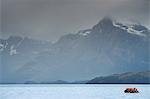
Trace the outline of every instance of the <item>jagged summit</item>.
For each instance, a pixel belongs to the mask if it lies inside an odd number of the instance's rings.
[[[113,20],[109,17],[105,17],[97,24],[100,24],[102,26],[109,25],[113,25]]]
[[[82,30],[79,31],[78,34],[83,36],[87,36],[92,33],[95,32],[105,32],[103,31],[108,32],[110,32],[113,28],[113,22],[112,18],[108,17],[105,17],[101,20],[94,26],[90,29]]]
[[[78,34],[85,37],[90,36],[88,35],[92,34],[90,35],[95,34],[103,33],[101,34],[106,33],[104,34],[109,33],[116,33],[116,31],[120,32],[120,34],[124,33],[125,34],[131,34],[136,36],[140,36],[144,37],[149,36],[149,31],[145,26],[136,24],[127,24],[126,22],[126,24],[122,22],[118,22],[115,20],[109,17],[105,17],[101,20],[95,25],[91,28],[89,29],[81,30],[76,34]]]
[[[104,17],[100,22],[93,27],[93,30],[97,31],[110,30],[111,30],[112,26],[113,28],[113,23],[112,19],[108,17]]]

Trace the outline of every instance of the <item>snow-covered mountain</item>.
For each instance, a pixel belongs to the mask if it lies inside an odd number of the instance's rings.
[[[92,78],[98,75],[108,75],[114,73],[118,73],[132,71],[143,71],[148,70],[149,64],[149,31],[145,26],[135,24],[131,25],[126,25],[118,22],[114,22],[109,18],[104,18],[97,24],[90,29],[82,30],[75,34],[70,34],[62,36],[56,43],[52,44],[50,48],[48,46],[48,50],[42,52],[41,49],[47,49],[47,47],[39,47],[40,53],[36,53],[35,57],[30,59],[28,58],[32,52],[38,52],[35,50],[38,45],[34,44],[35,45],[26,46],[31,43],[26,43],[26,45],[21,45],[20,50],[16,50],[15,47],[16,45],[8,47],[13,51],[9,51],[9,55],[8,58],[12,57],[17,62],[27,59],[28,61],[18,65],[18,68],[14,65],[11,64],[12,69],[8,67],[4,70],[4,76],[5,78],[4,82],[14,82],[21,83],[29,81],[38,82],[45,82],[59,80],[59,79],[66,80],[83,80]],[[18,61],[18,57],[14,58],[14,54],[15,56],[23,50],[29,52],[26,57],[22,56],[22,60],[19,56],[19,61]],[[2,50],[4,50],[6,45],[0,45]],[[7,63],[5,60],[1,61],[5,64]],[[10,69],[10,72],[7,71],[8,68]],[[8,55],[3,55],[6,56]]]
[[[47,51],[49,46],[50,48],[51,43],[50,45],[50,42],[43,41],[31,39],[26,37],[12,36],[11,36],[7,39],[0,39],[0,49],[2,53],[3,51],[10,55],[11,56],[19,54],[29,53],[32,54],[39,54],[36,52],[45,51],[47,47]]]
[[[13,73],[15,73],[17,69],[22,68],[23,65],[32,60],[36,57],[37,57],[38,53],[45,51],[50,49],[51,44],[52,43],[43,41],[35,40],[26,37],[12,36],[11,36],[7,39],[0,39],[0,50],[1,60],[1,64],[0,64],[2,68],[2,77],[4,77],[4,79],[3,80],[12,78],[16,75],[13,75]],[[12,77],[11,75],[12,74]]]

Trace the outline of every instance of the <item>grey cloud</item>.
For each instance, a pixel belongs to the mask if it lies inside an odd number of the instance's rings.
[[[40,0],[3,0],[2,7],[2,26],[3,33],[11,35],[13,34],[33,37],[39,39],[55,40],[59,38],[62,35],[72,32],[77,32],[78,30],[92,27],[95,24],[102,18],[106,15],[109,15],[114,17],[121,21],[132,20],[138,21],[143,24],[148,25],[148,4],[149,0],[91,0]]]

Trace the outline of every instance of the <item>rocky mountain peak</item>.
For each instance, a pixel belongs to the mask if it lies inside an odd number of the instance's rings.
[[[104,17],[100,22],[93,27],[93,30],[96,31],[108,31],[109,30],[110,31],[113,27],[113,23],[112,19],[108,17]]]

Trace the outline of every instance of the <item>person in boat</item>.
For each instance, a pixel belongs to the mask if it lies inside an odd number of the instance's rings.
[[[140,92],[136,89],[138,88],[128,88],[123,92],[128,93],[138,93]]]

